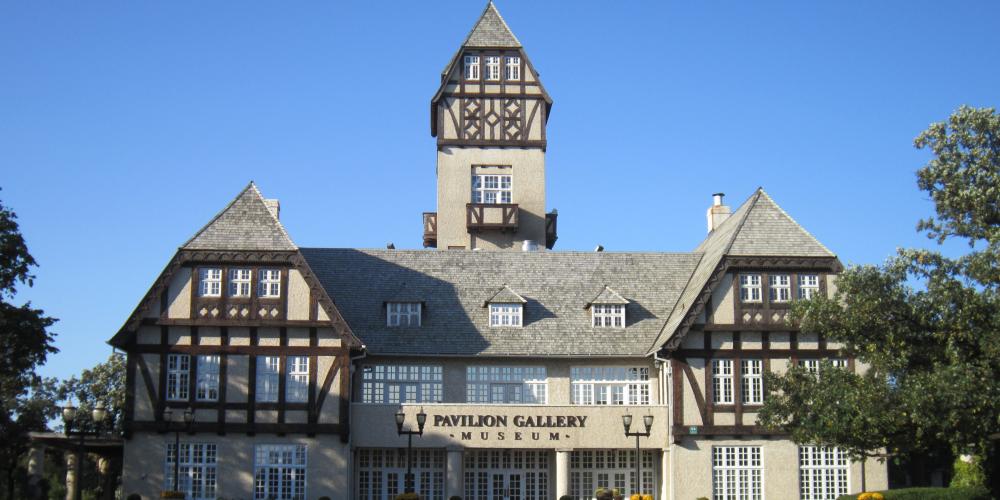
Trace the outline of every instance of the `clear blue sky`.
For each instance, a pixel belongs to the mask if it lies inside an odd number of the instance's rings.
[[[299,246],[419,248],[422,212],[435,209],[435,141],[429,134],[429,104],[442,70],[482,10],[483,0],[426,2],[4,2],[0,12],[0,199],[19,213],[23,233],[40,266],[35,287],[18,295],[56,317],[59,352],[40,372],[64,378],[102,360],[112,351],[105,342],[121,325],[176,249],[253,179],[267,196],[281,199],[283,222]],[[931,122],[945,119],[958,105],[995,106],[1000,102],[1000,3],[994,1],[642,2],[500,0],[497,6],[523,44],[555,102],[548,130],[548,207],[560,210],[558,250],[588,250],[601,243],[609,250],[689,251],[702,239],[710,193],[724,191],[735,206],[760,186],[846,263],[878,263],[901,246],[930,245],[913,227],[932,207],[914,184],[914,173],[928,158],[911,140]]]

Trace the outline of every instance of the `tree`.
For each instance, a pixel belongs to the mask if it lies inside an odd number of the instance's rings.
[[[33,286],[34,277],[30,270],[37,265],[27,248],[16,221],[16,214],[0,204],[0,442],[4,443],[0,450],[0,478],[5,484],[4,492],[8,498],[14,498],[19,457],[27,450],[28,443],[27,432],[35,430],[45,430],[45,421],[55,416],[50,391],[54,390],[54,381],[42,378],[34,373],[35,367],[45,362],[48,355],[58,351],[52,344],[53,336],[47,330],[56,321],[44,315],[43,310],[31,308],[30,302],[17,306],[12,303],[19,285]]]
[[[917,149],[929,149],[933,158],[917,172],[918,187],[933,199],[936,215],[918,222],[917,229],[940,244],[949,239],[965,240],[970,252],[954,259],[932,250],[904,249],[883,264],[850,267],[837,280],[837,291],[833,299],[820,297],[794,305],[792,316],[803,332],[817,333],[844,344],[844,352],[867,370],[857,375],[825,365],[816,376],[794,366],[786,374],[767,377],[768,395],[759,423],[789,431],[796,442],[842,447],[856,459],[886,453],[903,457],[946,447],[958,454],[985,455],[992,451],[1000,425],[1000,161],[1000,118],[993,109],[960,108],[945,122],[933,124],[915,139]]]

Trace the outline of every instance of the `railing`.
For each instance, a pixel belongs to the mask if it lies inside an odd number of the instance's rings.
[[[546,248],[551,250],[554,246],[557,239],[557,219],[558,213],[554,209],[551,213],[547,213],[545,217]]]
[[[516,230],[518,227],[518,204],[481,204],[467,203],[467,229],[470,231],[477,231],[485,229]]]
[[[423,212],[423,246],[426,248],[436,248],[437,244],[437,212]]]

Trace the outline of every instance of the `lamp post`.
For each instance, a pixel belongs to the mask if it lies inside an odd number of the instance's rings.
[[[174,467],[173,474],[173,482],[172,491],[179,491],[179,465],[180,457],[179,438],[180,430],[175,427]],[[191,407],[189,407],[183,411],[184,431],[189,431],[190,427],[194,420],[194,413]],[[171,425],[172,410],[168,408],[163,411],[163,419],[168,427]]]
[[[75,478],[73,490],[73,500],[81,500],[81,472],[86,436],[96,437],[100,435],[108,414],[103,402],[97,402],[91,413],[91,418],[94,423],[94,429],[83,429],[78,419],[78,412],[76,407],[70,404],[62,408],[62,417],[64,424],[64,434],[68,437],[79,437],[75,455],[74,474]],[[80,427],[75,429],[76,425]]]
[[[640,437],[650,437],[653,420],[653,415],[647,415],[643,416],[643,423],[645,428],[645,432],[630,432],[630,428],[632,423],[632,414],[622,415],[622,420],[626,437],[636,437],[636,453],[635,460],[636,474],[635,478],[636,484],[634,493],[641,493],[641,474]]]
[[[414,486],[414,480],[412,472],[412,437],[415,435],[422,435],[427,416],[422,407],[416,416],[418,428],[416,431],[412,430],[404,430],[403,427],[406,416],[402,408],[395,414],[398,435],[408,435],[407,460],[407,471],[404,480],[404,493],[411,493],[415,491]]]

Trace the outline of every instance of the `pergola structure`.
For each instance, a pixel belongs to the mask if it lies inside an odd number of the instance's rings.
[[[77,477],[77,460],[87,455],[96,455],[97,471],[100,478],[98,500],[113,500],[117,486],[113,470],[121,468],[124,441],[121,437],[96,436],[67,436],[63,433],[51,432],[31,432],[29,436],[31,441],[31,447],[28,464],[28,468],[30,499],[43,499],[41,484],[44,474],[46,449],[52,448],[64,451],[67,470],[65,481],[67,489],[66,500],[80,500],[76,495],[76,483],[81,479]]]

